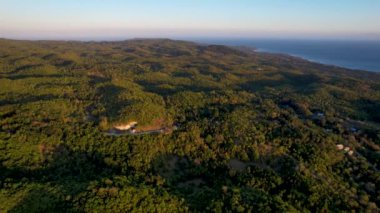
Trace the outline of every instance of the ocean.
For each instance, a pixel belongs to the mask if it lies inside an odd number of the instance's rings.
[[[234,46],[246,46],[254,48],[260,52],[280,53],[300,57],[314,62],[359,70],[363,70],[376,72],[380,72],[380,41],[344,41],[322,40],[285,40],[263,39],[197,39],[196,42],[212,44],[218,44]]]

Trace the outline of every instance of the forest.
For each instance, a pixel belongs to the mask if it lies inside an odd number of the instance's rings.
[[[162,39],[138,39],[111,42],[47,41],[28,41],[0,39],[0,212],[262,212],[379,212],[380,205],[380,74],[324,65],[285,55],[262,53],[243,47],[232,47]],[[131,123],[137,124],[132,131]]]

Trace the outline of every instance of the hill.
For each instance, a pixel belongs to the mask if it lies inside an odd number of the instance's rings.
[[[362,71],[354,71],[310,62],[290,56],[254,52],[246,48],[238,48],[216,45],[202,45],[189,42],[164,39],[139,39],[116,42],[23,41],[2,39],[0,46],[0,212],[127,212],[134,211],[157,212],[198,211],[264,212],[291,211],[309,212],[324,211],[378,211],[380,204],[380,74]]]

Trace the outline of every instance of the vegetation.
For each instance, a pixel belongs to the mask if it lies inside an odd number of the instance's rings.
[[[378,212],[380,204],[380,74],[355,71],[313,63],[289,56],[253,52],[246,49],[168,40],[132,40],[120,42],[90,42],[26,41],[0,40],[0,212],[260,212],[336,212],[341,211]],[[177,130],[164,134],[128,134],[116,136],[106,134],[113,126],[137,120],[141,129],[176,125]],[[340,144],[351,149],[353,153],[336,148]]]

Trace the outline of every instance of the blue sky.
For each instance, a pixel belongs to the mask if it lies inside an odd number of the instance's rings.
[[[366,39],[380,39],[380,0],[374,0],[122,0],[0,0],[0,37],[15,38],[65,38],[69,39],[102,38],[161,37],[177,38],[182,37],[245,37],[302,38],[343,38]]]

